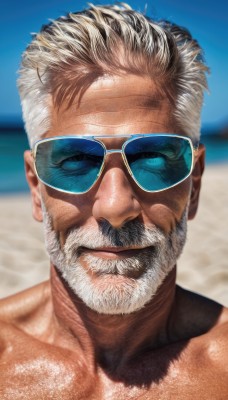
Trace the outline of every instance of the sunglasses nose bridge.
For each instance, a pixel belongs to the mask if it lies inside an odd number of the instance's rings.
[[[106,149],[106,154],[117,153],[122,153],[122,149]]]
[[[126,156],[124,150],[124,148],[120,148],[122,149],[106,149],[104,158],[106,159],[107,156],[113,154],[111,153],[115,154],[119,154],[117,153],[121,154],[124,164],[129,174],[132,176],[132,172],[127,161]],[[102,168],[100,172],[100,174],[101,174],[104,168],[104,164],[103,162]]]
[[[127,166],[128,168],[128,164],[126,158],[125,153],[123,149],[106,149],[105,154],[105,158],[108,155],[115,154],[119,154],[117,153],[121,154],[122,157],[124,162]]]

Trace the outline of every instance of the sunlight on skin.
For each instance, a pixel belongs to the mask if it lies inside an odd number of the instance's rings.
[[[206,380],[211,398],[219,400],[216,382],[220,382],[220,388],[225,394],[227,382],[223,382],[212,355],[208,353],[207,343],[213,341],[217,343],[224,315],[219,305],[175,286],[176,269],[174,264],[181,248],[172,240],[164,251],[166,241],[177,228],[186,212],[193,218],[197,208],[203,164],[204,151],[201,147],[195,161],[193,175],[177,186],[159,193],[146,193],[136,185],[128,173],[119,154],[113,154],[108,157],[101,177],[89,192],[81,195],[71,195],[58,192],[39,183],[34,172],[33,160],[29,151],[25,154],[26,172],[32,195],[34,219],[43,221],[43,211],[48,212],[44,216],[52,224],[48,225],[52,262],[50,283],[44,283],[3,303],[1,320],[8,322],[1,327],[1,342],[6,344],[9,334],[12,339],[2,358],[4,368],[0,368],[2,380],[0,390],[11,400],[13,392],[15,400],[19,400],[25,386],[27,393],[23,398],[31,400],[62,398],[67,399],[121,399],[139,397],[143,399],[165,399],[168,392],[172,398],[191,400],[197,396],[203,397]],[[53,110],[52,126],[45,136],[95,134],[102,135],[106,134],[113,135],[120,134],[165,132],[182,134],[170,119],[172,109],[166,97],[159,95],[159,102],[154,102],[158,92],[154,82],[130,75],[127,80],[123,77],[100,80],[87,90],[79,107],[75,104],[69,109]],[[71,290],[65,279],[71,284],[71,277],[64,273],[75,260],[74,240],[80,241],[78,232],[83,232],[80,253],[85,248],[86,255],[80,263],[80,274],[91,283],[86,289],[90,293],[95,287],[108,293],[109,277],[106,281],[106,275],[100,275],[102,268],[109,268],[110,273],[121,271],[121,285],[126,286],[133,271],[132,266],[125,263],[127,259],[132,257],[132,251],[143,254],[142,242],[137,242],[137,251],[133,247],[132,230],[136,221],[151,232],[157,232],[162,237],[163,261],[165,271],[160,284],[155,283],[154,296],[131,313],[111,315],[97,312],[88,307],[78,294],[76,287],[78,276],[76,277],[75,290]],[[115,234],[122,232],[128,226],[127,234],[132,242],[125,240],[124,250],[122,254],[105,235],[107,224]],[[165,253],[173,248],[174,255],[170,266]],[[136,282],[143,273],[144,263],[140,263],[139,276],[131,276]],[[10,381],[14,383],[11,394],[5,383]],[[217,355],[221,352],[225,342],[221,338]],[[113,275],[113,288],[120,277]],[[97,237],[101,225],[103,229],[102,237]],[[100,263],[90,263],[94,256]],[[103,246],[96,249],[96,241]],[[66,275],[64,279],[58,269]],[[85,232],[89,235],[86,243]],[[96,115],[95,119],[90,118],[92,114]]]

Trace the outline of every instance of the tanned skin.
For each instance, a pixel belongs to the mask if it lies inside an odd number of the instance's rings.
[[[172,270],[158,290],[154,298],[140,310],[127,315],[104,315],[91,310],[73,293],[53,264],[50,280],[23,292],[2,300],[0,306],[0,400],[50,400],[102,400],[143,399],[164,400],[168,399],[181,400],[226,400],[228,396],[228,362],[227,358],[228,318],[227,309],[215,302],[176,286],[176,269]],[[41,194],[53,222],[53,227],[60,239],[61,245],[65,243],[67,231],[72,227],[97,228],[99,220],[107,220],[114,228],[120,228],[128,221],[136,219],[149,227],[157,226],[167,234],[180,219],[190,196],[189,219],[194,218],[197,208],[201,181],[204,165],[204,149],[201,145],[196,157],[193,175],[174,188],[158,193],[145,193],[132,180],[125,167],[119,153],[108,156],[102,176],[89,192],[80,196],[61,193],[46,187],[37,180],[30,151],[25,153],[26,175],[31,190],[34,219],[42,222]],[[141,133],[167,132],[184,134],[174,122],[172,104],[150,79],[133,76],[111,77],[94,82],[85,93],[80,104],[76,103],[68,109],[64,106],[57,109],[53,107],[51,128],[44,136],[93,134],[106,135]],[[97,257],[122,259],[122,254],[113,252],[97,252]],[[95,275],[93,283],[100,285]]]

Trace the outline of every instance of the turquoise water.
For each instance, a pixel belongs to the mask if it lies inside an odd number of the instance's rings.
[[[25,150],[29,148],[26,136],[23,132],[16,132],[8,131],[5,133],[0,132],[0,194],[7,193],[16,193],[28,191],[28,186],[25,178],[24,169],[24,163],[23,154]]]
[[[24,173],[24,163],[23,156],[24,150],[28,149],[29,147],[25,133],[22,131],[11,131],[9,130],[5,132],[0,132],[0,194],[9,193],[16,193],[28,191],[28,187]],[[228,139],[218,139],[214,137],[207,136],[201,138],[206,147],[206,164],[221,163],[228,163]]]

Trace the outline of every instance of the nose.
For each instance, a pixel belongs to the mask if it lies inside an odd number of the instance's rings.
[[[101,179],[100,183],[93,206],[93,216],[98,221],[105,220],[109,222],[114,228],[119,229],[127,222],[136,218],[141,213],[141,206],[127,177],[125,170],[119,167],[113,167],[106,171]]]

